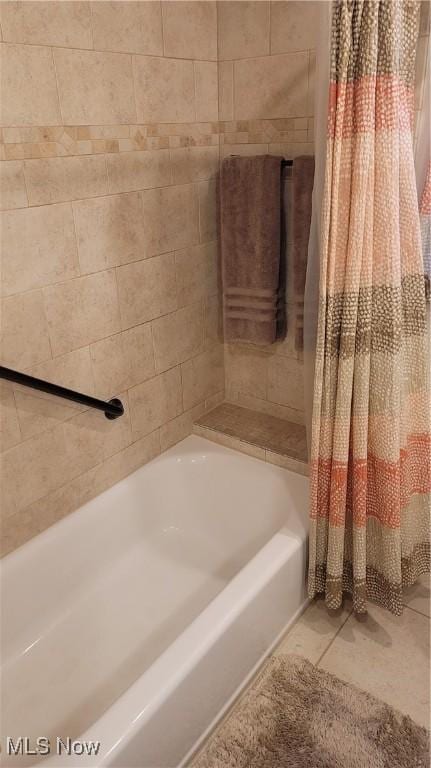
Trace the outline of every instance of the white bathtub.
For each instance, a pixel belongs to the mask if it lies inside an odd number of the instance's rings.
[[[308,480],[304,477],[238,453],[192,435],[2,560],[2,754],[4,766],[32,764],[161,768],[183,765],[197,744],[280,635],[304,607]],[[5,756],[5,736],[34,738],[49,736],[53,751],[50,756]],[[82,741],[100,740],[97,757],[55,755],[56,736]]]

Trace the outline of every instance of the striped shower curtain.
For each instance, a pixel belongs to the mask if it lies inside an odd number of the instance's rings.
[[[418,25],[419,3],[408,0],[338,0],[333,4],[330,88],[326,168],[321,227],[320,288],[312,428],[309,581],[309,596],[324,592],[328,606],[335,609],[341,605],[343,590],[352,594],[355,612],[365,612],[367,598],[376,601],[398,615],[402,610],[402,590],[429,569],[430,481],[430,417],[425,290],[412,141],[415,53]]]
[[[429,298],[431,295],[431,163],[429,163],[425,183],[420,200],[420,205],[419,209],[420,215],[420,222],[422,242],[423,259],[425,276],[426,293]]]

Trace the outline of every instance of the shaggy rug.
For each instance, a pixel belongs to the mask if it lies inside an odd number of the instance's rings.
[[[282,655],[270,659],[251,688],[205,745],[192,762],[192,768],[429,768],[429,732],[383,702],[329,674],[297,656]]]

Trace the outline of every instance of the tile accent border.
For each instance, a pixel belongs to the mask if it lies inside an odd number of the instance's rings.
[[[307,117],[262,120],[205,122],[201,123],[167,123],[103,125],[41,126],[13,126],[0,129],[0,161],[75,156],[104,153],[117,153],[140,150],[156,150],[186,147],[202,147],[223,145],[283,143],[308,143],[313,141],[313,118]]]
[[[243,144],[280,143],[288,142],[299,143],[313,142],[314,133],[314,117],[296,117],[294,118],[282,118],[228,121],[220,122],[220,138],[222,144]]]

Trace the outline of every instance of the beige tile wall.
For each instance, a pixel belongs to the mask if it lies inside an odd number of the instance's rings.
[[[317,28],[317,2],[270,1],[255,2],[220,2],[218,8],[219,60],[219,103],[221,155],[273,153],[289,158],[313,152],[313,122],[315,39]],[[289,331],[285,340],[265,349],[251,345],[225,345],[226,396],[230,401],[299,423],[304,423],[302,362],[293,348],[292,315],[291,235],[292,231],[291,182],[286,176],[286,199],[288,219],[286,310]]]
[[[313,77],[315,62],[316,2],[270,1],[116,2],[8,2],[0,2],[0,26],[2,55],[0,156],[2,265],[2,363],[102,398],[121,396],[127,411],[122,419],[110,423],[101,414],[0,381],[0,420],[3,473],[1,514],[4,552],[9,551],[187,435],[196,417],[223,399],[225,365],[227,397],[246,406],[302,423],[302,364],[294,350],[291,334],[267,351],[244,345],[226,345],[224,356],[220,338],[220,292],[217,235],[217,177],[220,158],[227,154],[274,152],[289,157],[313,151]],[[419,85],[423,72],[425,43],[421,39],[418,59]],[[288,273],[286,301],[290,317],[291,280]],[[422,16],[422,36],[429,34],[429,22]],[[417,110],[421,107],[422,89],[418,85]]]
[[[313,114],[316,35],[318,31],[318,2],[286,0],[249,2],[223,1],[218,4],[220,157],[230,154],[276,153],[288,158],[313,153],[314,123]],[[225,345],[226,399],[298,423],[304,423],[303,380],[303,365],[300,356],[295,352],[293,340],[291,252],[292,216],[292,188],[289,179],[286,184],[288,242],[285,257],[287,261],[286,309],[288,333],[285,340],[265,349],[247,345]],[[422,108],[424,77],[429,35],[430,3],[424,0],[421,9],[420,32],[417,55],[416,90],[416,113]]]
[[[222,399],[224,386],[223,353],[219,329],[216,182],[219,160],[217,49],[217,10],[215,2],[41,2],[0,2],[2,42],[1,118],[2,364],[102,398],[121,397],[127,413],[119,420],[109,421],[100,413],[1,381],[2,517],[2,551],[6,553],[190,433],[194,417]]]

